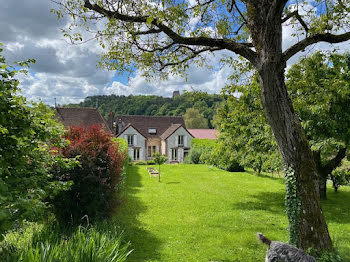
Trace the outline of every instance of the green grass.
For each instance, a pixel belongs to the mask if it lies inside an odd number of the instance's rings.
[[[283,241],[288,241],[287,220],[284,210],[284,184],[282,179],[272,178],[267,176],[259,177],[249,173],[231,173],[215,168],[210,168],[204,165],[162,165],[162,182],[158,184],[157,177],[150,178],[146,170],[146,166],[129,166],[126,184],[126,197],[124,202],[118,210],[115,220],[125,231],[124,238],[130,241],[134,250],[130,256],[128,261],[255,261],[264,261],[266,246],[258,243],[255,236],[257,232],[262,232],[272,239]],[[329,200],[322,202],[327,219],[330,232],[336,246],[347,261],[350,261],[350,188],[341,188],[338,195],[329,190]]]

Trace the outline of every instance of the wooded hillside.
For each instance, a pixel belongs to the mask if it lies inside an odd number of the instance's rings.
[[[139,95],[135,96],[131,95],[127,96],[105,95],[97,96],[89,96],[82,102],[78,104],[72,104],[66,105],[72,107],[95,107],[97,106],[102,115],[107,118],[108,112],[115,112],[116,114],[135,115],[147,115],[170,116],[183,116],[188,108],[196,108],[208,121],[209,128],[213,128],[212,120],[213,120],[217,106],[223,101],[223,97],[221,95],[213,94],[209,94],[202,92],[195,91],[193,92],[187,92],[179,96],[173,98],[157,96],[147,96]]]

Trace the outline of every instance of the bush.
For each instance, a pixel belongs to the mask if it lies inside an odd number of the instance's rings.
[[[147,165],[155,165],[155,161],[153,159],[151,160],[147,160]]]
[[[133,164],[136,165],[147,165],[147,162],[142,160],[137,160],[139,161],[134,161]]]
[[[58,221],[62,224],[70,223],[75,224],[82,223],[81,219],[84,218],[91,221],[108,216],[109,212],[116,206],[117,200],[117,196],[116,191],[120,182],[123,181],[122,176],[122,171],[123,167],[126,163],[127,155],[127,151],[120,151],[120,145],[117,140],[112,140],[112,135],[104,131],[99,125],[87,127],[71,127],[64,137],[69,140],[70,144],[62,150],[62,154],[67,158],[78,157],[80,166],[70,170],[64,170],[57,168],[53,178],[63,181],[72,181],[73,184],[69,190],[61,192],[50,201],[53,205],[54,212]]]
[[[333,187],[336,192],[337,192],[339,187],[342,186],[346,185],[350,185],[350,169],[345,169],[341,167],[340,167],[336,169],[335,169],[330,176],[331,179],[333,183]]]
[[[202,150],[201,150],[197,148],[192,148],[188,156],[187,157],[189,161],[189,163],[196,164],[205,163],[200,161],[202,160],[200,159],[202,154]]]
[[[103,222],[102,226],[96,227],[84,227],[72,228],[64,230],[56,226],[52,226],[43,229],[36,224],[30,225],[19,232],[12,232],[7,235],[0,247],[2,249],[1,256],[3,262],[17,261],[36,262],[80,262],[84,261],[105,262],[124,262],[130,253],[128,244],[123,243],[121,234],[116,226],[109,226]]]
[[[195,164],[204,163],[217,166],[219,168],[232,172],[240,172],[244,171],[244,167],[240,165],[238,160],[236,159],[229,153],[219,144],[217,140],[203,139],[191,139],[191,146],[192,148],[188,157],[188,162]]]

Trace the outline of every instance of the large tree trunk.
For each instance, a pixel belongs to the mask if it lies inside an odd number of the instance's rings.
[[[318,180],[316,168],[309,145],[299,121],[294,112],[292,104],[285,85],[284,72],[286,65],[282,53],[282,35],[281,16],[282,10],[275,10],[271,9],[271,5],[261,1],[260,8],[255,8],[254,6],[248,5],[249,28],[252,34],[253,43],[257,50],[259,56],[257,66],[261,81],[262,91],[262,101],[268,121],[271,126],[281,154],[284,162],[287,167],[292,169],[296,178],[298,194],[301,202],[301,211],[299,214],[299,222],[297,238],[298,245],[304,249],[311,247],[317,250],[331,249],[332,245],[327,226],[320,204]]]
[[[284,161],[285,165],[292,168],[296,177],[298,193],[301,201],[302,209],[299,215],[299,223],[298,242],[300,246],[305,249],[311,247],[319,250],[324,249],[330,249],[332,245],[323,213],[322,213],[319,195],[319,187],[317,173],[315,164],[313,160],[312,154],[300,123],[293,110],[291,102],[288,96],[284,81],[284,76],[283,67],[279,64],[273,62],[264,64],[260,74],[262,85],[262,99],[268,120],[271,126],[277,142],[279,149]]]

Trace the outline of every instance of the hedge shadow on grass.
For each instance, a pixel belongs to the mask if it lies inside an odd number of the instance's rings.
[[[127,170],[127,175],[125,183],[125,198],[117,212],[116,222],[124,232],[124,238],[131,242],[131,248],[133,251],[130,255],[128,260],[131,261],[160,260],[159,248],[163,243],[151,233],[145,229],[138,219],[139,215],[147,211],[147,206],[143,203],[140,200],[136,195],[142,186],[141,179],[142,174],[141,169],[136,166],[130,166]]]

